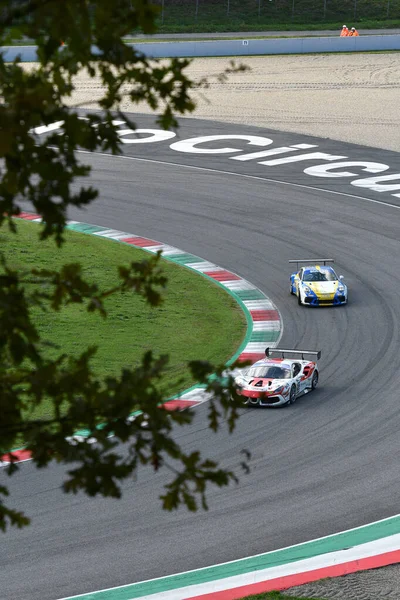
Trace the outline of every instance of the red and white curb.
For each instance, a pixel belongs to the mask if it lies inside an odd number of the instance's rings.
[[[371,524],[278,550],[243,559],[165,577],[117,587],[62,599],[63,600],[145,600],[238,600],[250,594],[283,590],[323,578],[339,576],[361,570],[389,565],[400,561],[400,515]]]
[[[133,246],[154,254],[161,250],[163,259],[195,271],[200,275],[211,280],[225,289],[236,301],[240,305],[246,316],[247,322],[247,332],[244,341],[235,355],[228,361],[227,366],[237,361],[255,361],[263,357],[267,346],[275,347],[282,334],[283,326],[279,312],[270,300],[255,286],[238,275],[215,264],[164,243],[121,231],[75,221],[68,221],[66,229],[109,239]],[[202,386],[195,386],[168,400],[162,406],[168,410],[183,409],[198,405],[208,400],[210,396]],[[25,449],[12,451],[12,459],[9,453],[1,457],[0,466],[5,466],[11,462],[20,462],[29,460],[29,454]],[[38,223],[42,221],[41,217],[35,214],[23,212],[18,218]],[[77,437],[81,436],[85,437],[86,431],[76,433]]]
[[[238,575],[216,582],[195,586],[190,589],[182,590],[179,595],[170,593],[144,596],[149,600],[177,600],[181,598],[187,600],[231,600],[240,599],[247,595],[273,591],[279,591],[328,577],[335,577],[365,569],[391,564],[400,560],[400,534],[388,538],[349,549],[323,555],[276,567],[272,567],[244,575]]]

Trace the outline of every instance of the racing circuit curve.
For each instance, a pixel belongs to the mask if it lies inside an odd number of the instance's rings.
[[[398,511],[398,433],[400,422],[397,393],[400,377],[397,363],[400,313],[397,290],[400,283],[399,222],[400,197],[368,189],[353,188],[347,178],[311,178],[303,170],[322,161],[281,163],[275,170],[255,160],[231,162],[226,154],[177,153],[170,148],[173,139],[157,143],[127,144],[124,157],[85,155],[85,162],[93,165],[93,183],[101,188],[101,198],[83,214],[71,211],[70,218],[122,230],[134,231],[183,249],[239,274],[267,293],[282,314],[285,327],[282,346],[321,348],[320,381],[317,391],[299,400],[292,408],[277,410],[244,410],[235,435],[213,435],[204,424],[205,407],[199,406],[192,428],[176,434],[182,443],[220,460],[227,467],[237,468],[241,447],[252,451],[252,470],[235,488],[210,491],[210,512],[166,514],[161,511],[158,498],[166,477],[141,471],[137,481],[124,484],[122,501],[64,496],[59,489],[63,468],[55,465],[40,474],[27,462],[18,476],[9,481],[15,507],[29,513],[34,521],[28,529],[7,533],[7,555],[2,557],[2,591],[7,599],[48,600],[121,585],[244,557],[300,542],[390,516]],[[315,310],[298,306],[288,292],[289,258],[333,255],[337,269],[344,274],[352,297],[348,306]],[[183,120],[179,135],[182,140],[202,135],[269,136],[277,148],[312,143],[318,150],[353,161],[373,161],[400,168],[399,154],[331,141],[228,124]],[[243,153],[256,152],[242,139],[228,142]],[[206,147],[220,149],[228,146],[226,141],[211,141]],[[139,126],[154,127],[150,118],[142,117]]]

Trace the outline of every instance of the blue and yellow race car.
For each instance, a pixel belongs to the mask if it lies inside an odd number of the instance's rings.
[[[308,259],[306,260],[290,260],[289,263],[296,263],[298,271],[290,276],[290,293],[297,296],[299,305],[319,306],[324,305],[339,305],[348,303],[348,290],[343,281],[343,276],[338,277],[333,268],[327,264],[335,261],[332,259]]]

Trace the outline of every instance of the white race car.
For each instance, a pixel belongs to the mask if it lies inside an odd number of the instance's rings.
[[[317,362],[304,359],[304,355],[315,356],[318,360],[321,355],[321,351],[291,350],[272,348],[267,348],[265,352],[266,358],[258,361],[246,369],[234,379],[238,387],[237,394],[243,396],[245,405],[254,406],[278,406],[294,403],[298,397],[315,389],[318,383],[319,373]],[[287,354],[292,356],[296,355],[300,358],[286,358]],[[280,358],[271,358],[271,356],[278,354]]]

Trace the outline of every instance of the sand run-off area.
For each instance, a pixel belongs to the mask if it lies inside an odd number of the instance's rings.
[[[192,93],[198,105],[192,117],[252,125],[328,138],[396,151],[400,151],[400,53],[376,53],[268,56],[247,57],[236,60],[250,66],[249,71],[231,75],[226,83],[220,83],[216,77],[230,64],[227,58],[194,59],[187,72],[195,82],[206,76],[209,82],[209,89],[199,89]],[[82,74],[76,78],[76,90],[69,103],[88,108],[97,108],[96,101],[102,94],[101,81]],[[142,113],[152,112],[145,104],[135,105],[128,98],[122,102],[122,110]],[[33,63],[25,68],[35,68]]]

